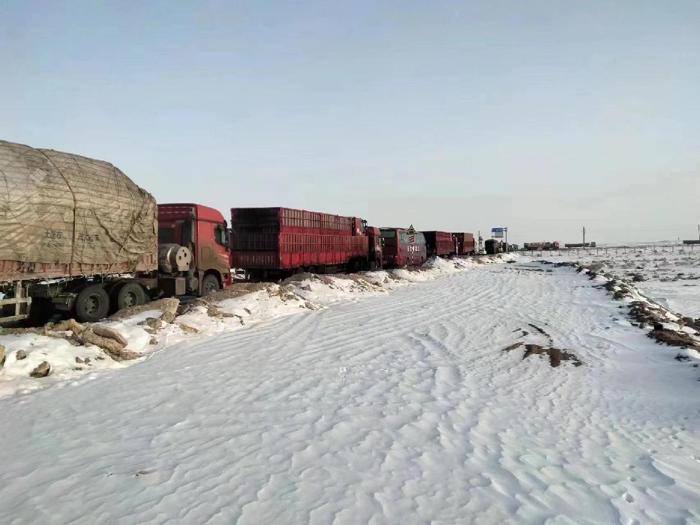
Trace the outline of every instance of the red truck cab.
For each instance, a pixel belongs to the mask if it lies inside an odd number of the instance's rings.
[[[189,248],[192,254],[193,262],[191,266],[192,276],[198,279],[198,294],[203,295],[227,287],[231,282],[228,227],[223,215],[215,209],[202,205],[182,203],[158,204],[158,245],[175,244]]]
[[[427,259],[426,244],[425,236],[420,232],[416,232],[412,227],[408,229],[396,228],[380,228],[383,245],[383,267],[421,266]]]

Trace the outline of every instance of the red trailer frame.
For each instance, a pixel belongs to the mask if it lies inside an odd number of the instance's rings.
[[[366,222],[356,217],[347,217],[296,209],[278,207],[274,208],[231,208],[232,247],[231,258],[232,267],[245,269],[251,275],[264,277],[268,274],[292,273],[301,269],[321,271],[339,267],[351,270],[362,269],[370,265],[369,249],[370,245]]]

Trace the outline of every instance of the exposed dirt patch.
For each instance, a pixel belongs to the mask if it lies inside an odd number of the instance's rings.
[[[548,355],[550,360],[550,367],[559,367],[562,361],[572,361],[574,366],[581,366],[583,363],[573,354],[564,350],[553,348],[547,348],[534,344],[526,344],[523,359],[525,359],[532,355]]]
[[[503,349],[504,352],[508,352],[516,349],[523,345],[523,343],[515,343]]]
[[[529,326],[539,333],[547,338],[551,345],[553,341],[552,338],[546,331],[539,327],[531,323],[528,323]]]
[[[269,283],[235,283],[225,290],[220,290],[210,294],[202,298],[211,303],[239,297],[251,293],[267,289],[273,285]]]
[[[574,366],[580,366],[584,363],[574,354],[567,351],[551,347],[544,347],[540,345],[534,344],[515,343],[503,349],[504,352],[509,352],[517,349],[524,345],[525,351],[523,356],[523,360],[533,355],[548,355],[551,367],[559,367],[563,361],[571,361]]]
[[[118,320],[122,320],[147,311],[159,310],[159,311],[163,312],[163,317],[172,317],[173,320],[180,303],[178,299],[174,298],[163,298],[147,304],[131,308],[121,310],[112,315],[109,319],[114,321]],[[166,320],[166,322],[172,322],[172,318],[171,320]]]
[[[700,343],[687,333],[660,329],[654,329],[648,333],[648,337],[652,338],[658,342],[671,346],[689,348],[700,350]]]

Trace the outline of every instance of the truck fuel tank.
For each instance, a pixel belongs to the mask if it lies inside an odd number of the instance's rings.
[[[170,274],[180,272],[185,272],[190,269],[192,261],[192,253],[189,248],[175,244],[162,244],[158,246],[159,260],[159,268],[161,272]]]

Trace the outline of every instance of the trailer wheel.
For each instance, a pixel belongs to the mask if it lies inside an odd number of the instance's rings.
[[[217,291],[220,289],[219,279],[213,274],[208,274],[203,278],[202,285],[202,294],[207,295]]]
[[[133,282],[128,282],[120,287],[117,293],[116,301],[118,310],[140,306],[146,303],[147,297],[144,289],[139,283]]]
[[[75,302],[75,312],[76,316],[80,322],[95,322],[100,320],[108,314],[109,308],[109,297],[103,286],[99,285],[90,285],[85,288],[79,293]]]

